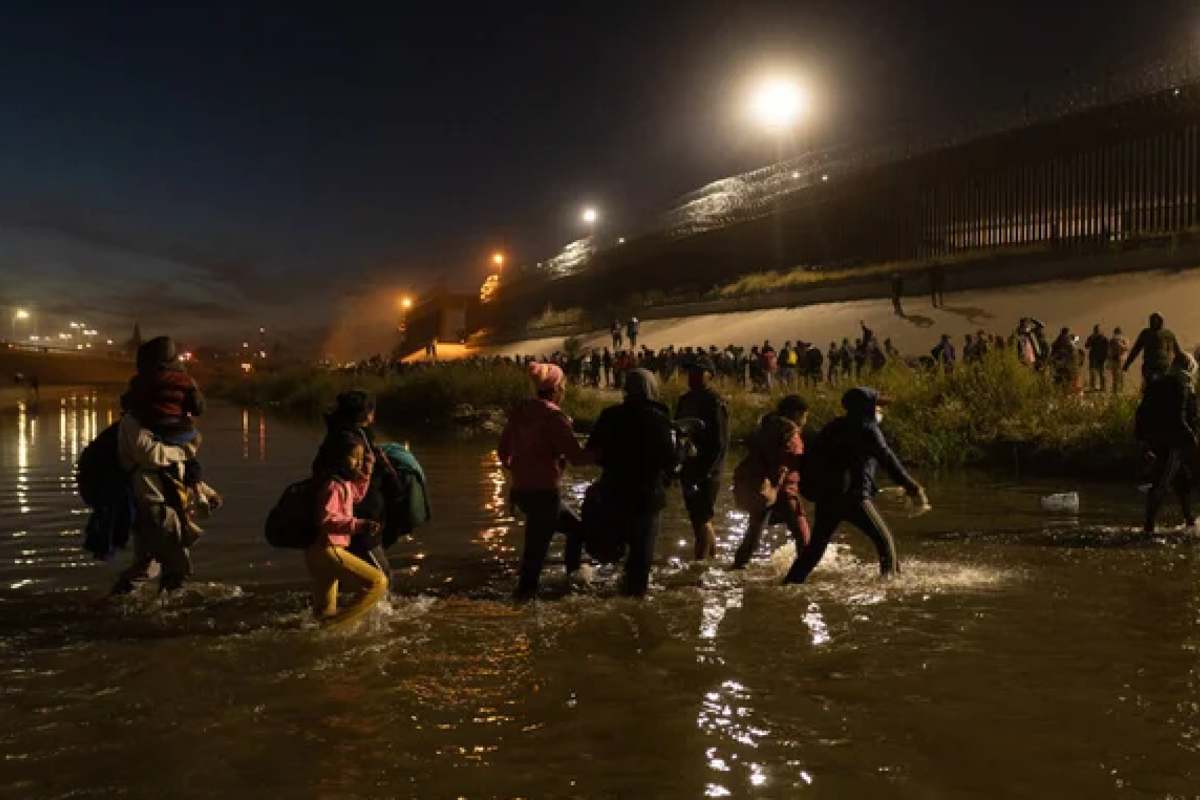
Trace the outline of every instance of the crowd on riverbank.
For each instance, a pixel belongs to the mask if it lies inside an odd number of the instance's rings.
[[[582,348],[576,339],[568,339],[561,348],[548,353],[511,355],[477,355],[457,360],[404,362],[376,356],[342,368],[344,374],[385,376],[418,373],[457,364],[480,368],[523,366],[538,361],[559,365],[571,385],[621,390],[628,371],[645,368],[667,382],[682,374],[683,365],[700,354],[712,360],[716,376],[756,391],[837,385],[871,378],[892,363],[915,369],[952,371],[959,366],[982,363],[991,353],[1013,353],[1023,365],[1050,374],[1055,384],[1072,391],[1124,391],[1127,358],[1140,354],[1142,348],[1131,342],[1119,326],[1104,334],[1098,322],[1086,337],[1063,326],[1051,340],[1045,324],[1036,318],[1023,318],[1006,334],[979,329],[956,344],[948,333],[940,336],[926,353],[902,353],[888,336],[881,338],[862,321],[856,334],[829,343],[828,348],[801,338],[782,340],[778,347],[769,339],[748,348],[735,344],[694,346],[669,343],[654,349],[643,341],[639,348],[635,316],[627,326],[615,320],[612,327],[612,346]],[[1200,345],[1196,346],[1193,357],[1200,361]]]

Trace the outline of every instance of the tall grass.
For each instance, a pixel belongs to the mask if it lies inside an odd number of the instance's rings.
[[[1025,368],[1009,353],[992,353],[983,363],[961,366],[952,373],[932,372],[893,363],[879,373],[831,386],[785,388],[777,387],[769,393],[749,391],[733,381],[719,381],[714,385],[729,407],[733,439],[744,439],[768,410],[790,391],[802,395],[810,404],[810,433],[843,412],[840,403],[843,392],[858,383],[871,385],[892,399],[882,426],[891,444],[906,461],[935,469],[994,464],[1011,466],[1015,458],[1022,469],[1103,475],[1136,469],[1140,452],[1132,437],[1135,397],[1104,394],[1080,396],[1067,393],[1046,375]],[[613,402],[612,394],[579,388],[569,394],[565,406],[580,427],[587,427],[607,402]],[[663,385],[663,399],[670,407],[686,388],[681,378]]]
[[[1109,475],[1136,468],[1139,452],[1132,438],[1135,397],[1068,394],[1045,375],[1022,367],[1010,353],[992,353],[983,363],[961,366],[952,373],[930,372],[895,363],[859,382],[872,385],[893,399],[882,426],[891,443],[906,461],[932,468],[993,464],[1011,465],[1015,457],[1024,469]],[[453,364],[396,375],[358,375],[303,368],[215,382],[210,393],[246,404],[274,406],[291,413],[314,417],[330,406],[338,393],[356,387],[376,394],[380,423],[397,430],[417,426],[449,426],[460,403],[507,410],[531,393],[525,372],[517,367]],[[769,393],[749,391],[733,381],[718,381],[715,385],[729,406],[733,439],[742,440],[788,390],[778,387]],[[581,430],[589,430],[603,409],[621,399],[615,391],[571,386],[562,405]],[[841,413],[840,397],[855,381],[837,385],[794,389],[811,404],[810,431]],[[681,377],[662,384],[662,399],[671,409],[687,387]]]

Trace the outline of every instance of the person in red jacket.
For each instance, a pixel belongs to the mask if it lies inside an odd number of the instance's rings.
[[[592,463],[592,457],[582,449],[575,437],[570,419],[559,407],[565,392],[565,378],[562,369],[553,364],[531,363],[528,368],[537,396],[525,400],[512,411],[502,433],[498,451],[499,462],[512,476],[510,499],[526,516],[526,530],[516,595],[520,599],[528,599],[536,594],[541,571],[555,532],[563,532],[567,537],[565,560],[568,574],[578,570],[581,564],[583,543],[580,519],[562,502],[559,485],[566,463],[577,465]]]
[[[745,568],[757,550],[764,527],[774,522],[785,523],[794,538],[797,552],[801,552],[810,540],[810,527],[800,495],[800,460],[804,452],[802,433],[808,414],[808,404],[796,394],[783,397],[775,411],[763,417],[753,435],[748,439],[748,453],[734,470],[734,494],[737,507],[748,513],[747,528],[735,555],[733,569]]]

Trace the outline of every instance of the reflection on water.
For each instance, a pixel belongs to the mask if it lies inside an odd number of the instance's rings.
[[[73,465],[82,447],[118,415],[114,397],[79,390],[0,412],[0,687],[0,796],[339,797],[1042,797],[1191,796],[1200,782],[1200,547],[1185,535],[1137,536],[1137,494],[1118,486],[1005,483],[980,476],[930,483],[937,511],[914,521],[890,505],[905,569],[895,581],[880,583],[871,549],[860,537],[843,533],[807,586],[778,584],[795,551],[781,526],[770,529],[755,563],[743,573],[726,570],[746,520],[723,496],[717,516],[720,559],[708,566],[690,564],[691,534],[676,492],[669,498],[653,593],[644,603],[616,597],[612,570],[574,588],[561,577],[561,539],[556,540],[544,580],[546,600],[522,606],[507,601],[523,536],[491,441],[413,440],[433,490],[435,522],[392,550],[400,591],[354,636],[323,636],[307,621],[305,572],[298,552],[269,550],[262,541],[262,518],[284,485],[307,474],[321,429],[217,404],[201,421],[205,474],[228,500],[195,550],[197,580],[184,594],[162,600],[148,592],[112,604],[100,601],[117,566],[90,561],[78,550],[85,513],[74,493]],[[1039,495],[1078,488],[1083,500],[1078,517],[1048,517],[1040,508]],[[589,471],[563,486],[568,502],[578,507]]]

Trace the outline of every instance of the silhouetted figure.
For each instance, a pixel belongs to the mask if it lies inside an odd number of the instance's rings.
[[[929,281],[931,296],[932,307],[939,308],[944,306],[945,273],[944,267],[940,264],[934,264],[929,271]]]

